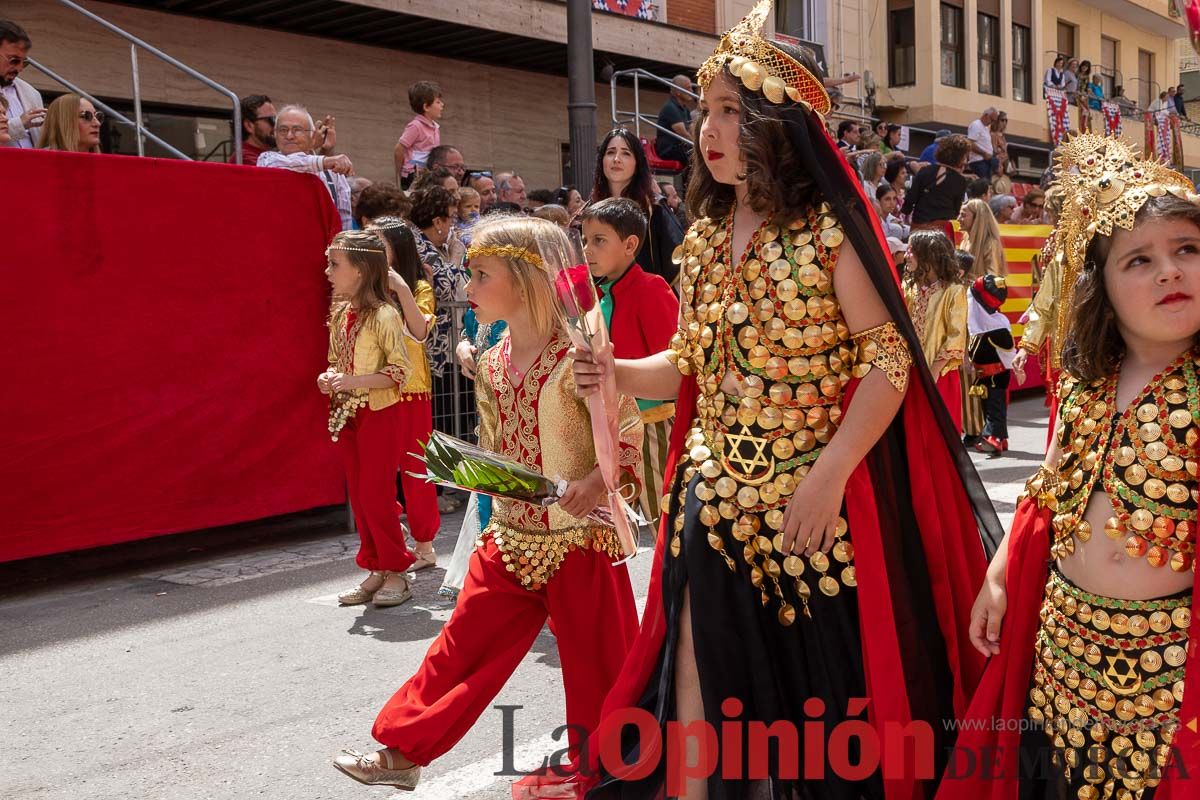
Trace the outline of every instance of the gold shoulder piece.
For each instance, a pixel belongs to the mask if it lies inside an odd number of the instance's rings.
[[[1039,508],[1057,509],[1058,502],[1057,497],[1061,484],[1061,479],[1058,473],[1042,464],[1031,478],[1026,482],[1024,490],[1018,499],[1018,502],[1025,499],[1032,499]]]
[[[904,394],[907,388],[910,370],[913,362],[908,345],[894,322],[889,321],[853,335],[852,339],[857,345],[858,363],[855,372],[855,377],[863,377],[872,367],[884,370],[888,380],[899,393]]]

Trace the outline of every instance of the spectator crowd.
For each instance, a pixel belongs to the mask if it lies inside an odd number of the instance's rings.
[[[385,181],[359,176],[331,115],[316,116],[299,103],[277,103],[265,94],[250,94],[241,100],[241,164],[310,174],[327,188],[345,231],[403,224],[411,231],[424,279],[431,288],[437,309],[425,339],[435,422],[458,434],[462,427],[445,427],[472,409],[472,396],[458,372],[471,373],[460,353],[468,278],[465,254],[477,222],[492,214],[531,214],[567,228],[578,227],[587,207],[610,198],[628,198],[645,214],[647,235],[640,241],[635,263],[674,287],[678,273],[672,256],[690,222],[684,201],[698,102],[690,77],[676,76],[655,124],[658,135],[651,144],[621,127],[608,133],[597,148],[593,186],[531,186],[516,170],[472,169],[471,153],[441,139],[441,120],[447,103],[438,84],[423,79],[408,87],[411,116],[393,148],[394,173]],[[830,132],[850,167],[855,170],[913,297],[922,304],[951,285],[973,292],[974,301],[993,304],[1007,274],[999,225],[1051,223],[1046,194],[1040,187],[1014,186],[1005,111],[988,106],[959,134],[943,128],[916,156],[909,154],[908,130],[895,123],[842,120]],[[44,107],[40,93],[20,77],[34,42],[18,24],[0,20],[0,146],[98,153],[104,114],[88,99],[68,92]],[[1112,98],[1105,97],[1102,78],[1088,63],[1058,58],[1044,76],[1044,87],[1061,91],[1087,112],[1099,112],[1105,99],[1131,106],[1118,86]],[[971,378],[968,358],[962,368],[964,430],[968,443],[979,444],[982,427],[972,430],[969,390]],[[1162,93],[1155,109],[1186,116],[1182,85]],[[651,160],[683,164],[683,173],[658,181]],[[1001,450],[1005,436],[996,434],[986,447]],[[836,97],[836,86],[855,76],[826,82]],[[949,327],[966,332],[965,317]],[[966,302],[951,305],[965,314]]]

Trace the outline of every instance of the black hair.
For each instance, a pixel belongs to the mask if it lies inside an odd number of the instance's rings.
[[[637,236],[639,244],[645,239],[647,224],[646,214],[635,202],[627,198],[607,198],[585,207],[579,216],[581,222],[592,220],[609,226],[624,240],[631,236]]]
[[[400,218],[391,216],[377,217],[371,221],[372,231],[387,242],[393,252],[394,262],[391,266],[405,281],[415,293],[417,281],[424,279],[422,264],[417,248],[416,237],[411,227]]]
[[[27,48],[32,48],[32,40],[21,26],[14,22],[6,20],[0,20],[0,44],[14,43],[23,45]]]
[[[852,120],[844,120],[838,125],[837,134],[839,140],[844,139],[846,132],[852,128],[856,129],[857,123]]]
[[[620,137],[633,153],[635,164],[634,173],[630,182],[623,192],[623,196],[631,199],[647,210],[651,207],[654,197],[654,179],[643,148],[639,139],[627,129],[619,128],[611,131],[606,135],[597,151],[594,184],[590,200],[595,202],[612,196],[608,180],[604,174],[604,155],[613,139]]]
[[[415,193],[410,219],[419,229],[424,230],[431,227],[435,219],[452,216],[451,207],[455,205],[454,194],[440,186],[432,186],[422,191]]]
[[[879,185],[876,189],[875,196],[877,201],[882,200],[887,193],[896,191],[894,188],[888,181]]]
[[[547,189],[536,189],[527,192],[526,196],[528,200],[545,204],[554,204],[556,196],[554,191]]]
[[[885,172],[885,181],[889,184],[893,184],[899,176],[901,169],[907,169],[907,161],[898,159],[888,163]]]
[[[967,195],[968,199],[982,199],[990,188],[990,184],[986,178],[977,178],[969,182],[967,189]]]

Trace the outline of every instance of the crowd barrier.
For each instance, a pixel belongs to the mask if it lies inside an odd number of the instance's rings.
[[[8,197],[0,255],[5,291],[0,294],[7,331],[0,348],[8,374],[0,384],[0,407],[6,427],[0,466],[0,562],[233,523],[342,502],[345,496],[339,461],[327,431],[326,404],[314,381],[326,363],[328,296],[324,248],[340,225],[326,188],[317,178],[281,170],[129,157],[1,149],[0,164]]]

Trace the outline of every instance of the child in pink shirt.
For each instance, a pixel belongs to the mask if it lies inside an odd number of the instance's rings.
[[[437,84],[427,81],[420,81],[409,87],[409,101],[416,115],[406,126],[395,148],[394,157],[397,173],[402,183],[408,184],[417,168],[425,168],[429,152],[440,144],[440,127],[438,121],[442,116],[444,105],[440,88]]]

